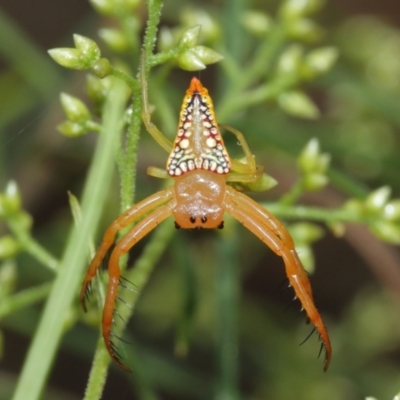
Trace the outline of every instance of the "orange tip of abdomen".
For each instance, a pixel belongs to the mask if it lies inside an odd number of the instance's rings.
[[[200,93],[204,93],[206,90],[200,81],[197,77],[193,77],[190,83],[190,84],[189,88],[187,92],[188,94],[192,94],[197,92]]]

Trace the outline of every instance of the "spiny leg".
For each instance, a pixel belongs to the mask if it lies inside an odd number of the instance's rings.
[[[85,299],[90,288],[90,284],[108,251],[109,251],[115,240],[115,237],[118,231],[138,219],[158,206],[170,200],[173,196],[173,188],[171,187],[163,191],[158,192],[133,206],[122,214],[109,226],[104,235],[101,243],[96,253],[91,262],[83,282],[80,295],[80,301],[84,310],[86,311]]]
[[[120,278],[120,274],[119,261],[120,257],[127,253],[135,244],[150,232],[160,223],[172,214],[172,210],[175,202],[171,202],[157,209],[147,216],[131,229],[115,246],[111,254],[108,266],[109,281],[107,291],[103,313],[102,322],[102,329],[104,341],[107,349],[112,359],[122,368],[126,370],[131,370],[121,362],[121,357],[116,350],[116,346],[112,341],[112,336],[111,328],[113,321],[113,316]]]
[[[142,114],[143,121],[146,129],[156,142],[169,153],[170,153],[173,147],[172,142],[168,140],[162,132],[152,123],[151,119],[151,115],[149,107],[148,96],[148,89],[146,76],[145,53],[143,50],[141,58],[141,71],[140,71],[142,90],[142,105],[143,109]]]
[[[292,241],[286,241],[281,239],[271,227],[267,225],[259,218],[254,214],[249,213],[231,201],[228,197],[225,203],[225,210],[235,218],[260,239],[278,255],[282,257],[284,262],[288,279],[307,314],[308,318],[315,326],[321,338],[326,351],[326,355],[324,371],[328,368],[331,356],[331,346],[329,337],[321,317],[314,304],[311,288],[307,275],[298,257]]]

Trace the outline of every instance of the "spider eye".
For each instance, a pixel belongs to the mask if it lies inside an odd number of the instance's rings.
[[[208,222],[207,221],[207,217],[203,216],[201,218],[201,222],[204,223]]]
[[[196,221],[196,217],[192,216],[190,218],[190,222],[194,224]]]

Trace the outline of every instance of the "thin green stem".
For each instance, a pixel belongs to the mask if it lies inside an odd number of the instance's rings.
[[[39,286],[23,290],[12,296],[7,297],[3,299],[0,304],[0,319],[2,319],[8,315],[20,309],[30,305],[36,302],[45,298],[49,293],[53,283],[46,283]]]
[[[157,33],[161,15],[161,10],[163,6],[163,0],[148,0],[148,20],[144,40],[144,47],[146,55],[149,57],[153,54],[153,49],[155,45]]]
[[[230,399],[234,400],[239,398],[237,381],[239,370],[238,356],[239,348],[238,338],[239,334],[238,330],[239,318],[238,311],[240,292],[240,266],[238,262],[238,249],[240,248],[237,236],[231,230],[229,236],[225,234],[223,238],[220,237],[213,247],[217,255],[217,261],[215,268],[217,295],[217,358],[218,362],[217,391],[216,398],[221,399]],[[234,226],[230,227],[234,230]]]
[[[303,181],[304,180],[300,179],[291,187],[289,191],[284,194],[279,201],[279,203],[285,206],[289,206],[294,204],[297,202],[304,191],[303,185]]]
[[[112,71],[112,76],[113,76],[124,81],[127,85],[132,91],[136,91],[138,90],[140,86],[137,80],[123,71],[119,69],[112,66],[111,65]]]
[[[134,201],[135,192],[137,157],[138,145],[141,127],[141,113],[142,109],[141,104],[140,91],[136,90],[133,95],[132,112],[130,124],[126,136],[124,150],[120,150],[121,154],[118,160],[118,164],[121,184],[121,211],[124,211],[132,205]]]
[[[261,205],[267,209],[276,216],[284,218],[295,219],[306,219],[319,221],[328,223],[331,222],[365,223],[369,223],[375,218],[360,215],[360,214],[350,210],[342,209],[331,209],[315,207],[301,206],[287,206],[280,203],[264,203]]]
[[[112,85],[105,103],[103,122],[103,127],[88,176],[83,195],[82,208],[83,219],[80,228],[73,227],[60,265],[60,269],[45,307],[41,320],[27,356],[14,396],[13,400],[39,399],[59,345],[75,294],[80,284],[81,277],[86,264],[88,245],[87,238],[93,235],[98,224],[106,197],[108,193],[113,171],[113,165],[116,154],[116,144],[119,139],[119,133],[116,127],[122,117],[124,109],[125,89],[122,83],[115,81]]]
[[[163,64],[179,55],[180,51],[181,51],[179,47],[176,47],[168,51],[158,53],[148,58],[148,66],[153,67],[158,65]]]
[[[11,218],[7,220],[8,226],[23,249],[43,265],[53,271],[57,270],[59,266],[59,260],[52,255],[33,238],[26,230],[21,228],[19,221],[19,218],[15,220]]]
[[[232,81],[230,86],[219,105],[217,112],[219,119],[225,121],[236,112],[241,109],[268,99],[276,92],[275,88],[271,87],[271,83],[267,85],[265,84],[258,88],[249,92],[245,93],[246,89],[250,87],[255,83],[260,80],[262,76],[266,76],[270,71],[273,65],[274,58],[283,42],[285,38],[284,31],[280,24],[276,26],[257,50],[253,59],[250,65],[240,69],[240,74]]]
[[[95,353],[87,385],[85,392],[84,400],[97,400],[101,398],[106,380],[108,371],[108,367],[110,362],[110,357],[106,348],[105,347],[102,335],[100,335],[97,342]]]

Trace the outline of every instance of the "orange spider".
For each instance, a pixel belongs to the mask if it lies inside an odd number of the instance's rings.
[[[193,78],[184,98],[180,114],[178,131],[173,145],[151,121],[147,97],[147,84],[142,76],[143,116],[144,123],[148,131],[160,145],[170,153],[165,171],[154,167],[149,168],[148,173],[156,177],[169,177],[174,179],[174,184],[168,188],[152,195],[133,206],[117,218],[106,231],[100,246],[90,265],[83,283],[80,298],[83,307],[86,311],[85,300],[90,284],[103,260],[114,243],[117,232],[135,221],[140,220],[124,237],[117,242],[112,250],[108,265],[109,280],[102,320],[102,327],[104,342],[111,357],[122,369],[129,370],[122,362],[111,339],[111,328],[120,278],[119,259],[131,249],[136,243],[150,232],[165,219],[172,215],[175,220],[175,227],[184,229],[223,228],[225,212],[234,217],[261,240],[279,256],[283,258],[289,282],[307,315],[320,336],[325,352],[324,370],[327,370],[331,357],[331,348],[329,336],[320,315],[315,307],[309,280],[298,256],[291,236],[279,220],[249,197],[229,186],[229,182],[236,182],[244,184],[255,182],[262,177],[263,167],[257,165],[242,134],[237,130],[227,127],[237,138],[245,154],[245,161],[231,160],[224,145],[216,120],[212,102],[207,90],[196,77]]]

